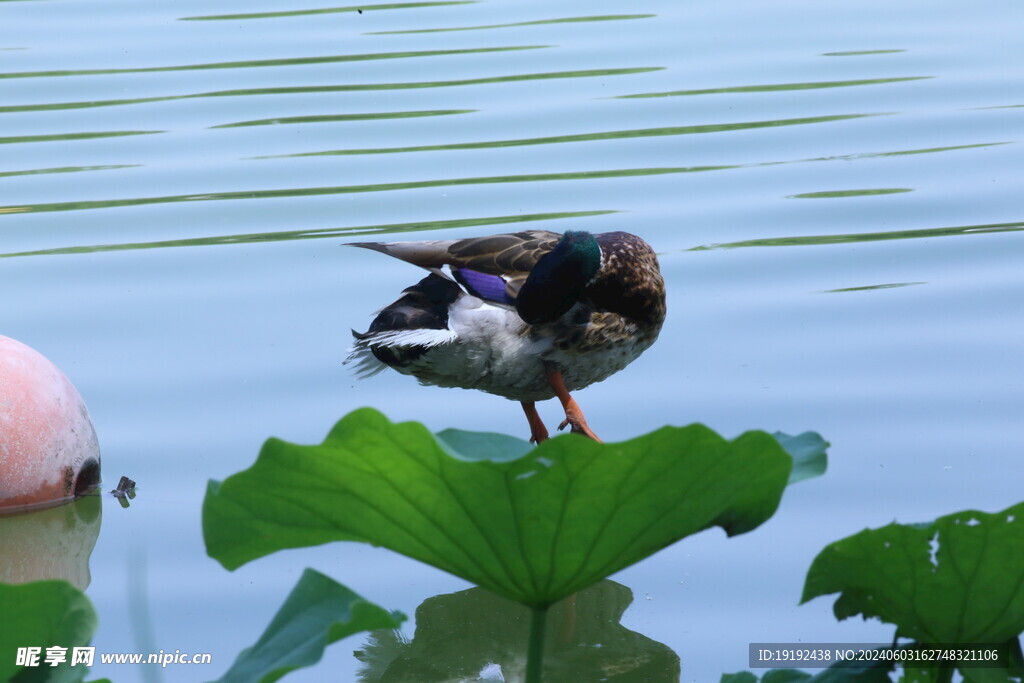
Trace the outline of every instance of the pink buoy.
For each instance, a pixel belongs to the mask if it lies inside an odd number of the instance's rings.
[[[100,454],[97,438],[86,406],[76,389],[59,369],[35,350],[11,338],[0,336],[0,509],[16,506],[32,506],[61,503],[91,489],[99,483]]]

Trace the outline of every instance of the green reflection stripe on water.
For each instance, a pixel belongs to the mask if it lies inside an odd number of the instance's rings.
[[[163,96],[128,99],[49,103],[20,105],[12,105],[0,106],[0,113],[10,113],[65,110],[127,105],[187,99],[196,95],[178,95],[176,96]]]
[[[916,76],[914,77],[901,77],[837,81],[814,82],[779,84],[752,85],[705,89],[684,90],[649,93],[642,93],[618,96],[619,99],[685,96],[717,94],[807,90],[876,85],[930,79],[933,76]]]
[[[119,164],[117,165],[102,165],[90,166],[68,167],[61,167],[12,171],[0,171],[0,177],[5,177],[46,174],[82,172],[108,170],[127,168],[139,167],[139,164]]]
[[[454,5],[474,4],[477,0],[448,0],[444,1],[390,3],[371,5],[358,5],[335,7],[256,13],[194,16],[182,17],[178,20],[187,21],[241,20],[291,17],[298,16],[336,13],[374,11],[404,9],[414,9]]]
[[[661,71],[664,67],[627,68],[537,73],[442,81],[330,85],[322,86],[295,86],[217,91],[188,94],[126,99],[0,106],[0,113],[30,112],[128,105],[200,98],[243,96],[306,94],[411,89],[481,85],[538,80],[619,76]]]
[[[165,66],[106,69],[64,70],[0,73],[0,79],[124,74],[246,68],[258,68],[382,60],[489,53],[541,49],[551,47],[544,45],[492,47],[377,53],[252,60]]]
[[[813,246],[891,240],[940,237],[986,233],[1024,231],[1024,222],[990,224],[867,233],[828,235],[820,235],[758,239],[708,245],[691,248],[690,251],[747,247],[770,247]]]
[[[1020,108],[1024,107],[1024,104],[1013,104],[1009,105],[998,105],[982,107],[971,108],[970,110],[979,111],[986,110],[1009,109],[1016,108]]]
[[[818,293],[838,293],[881,290],[927,284],[924,282],[904,282],[902,283],[889,283],[863,286],[851,287],[827,290],[824,290]]]
[[[346,186],[278,189],[227,192],[102,200],[91,200],[7,206],[0,206],[0,214],[70,211],[188,202],[286,198],[390,191],[471,185],[599,179],[648,176],[721,170],[738,167],[734,166],[703,166],[697,167],[624,169],[541,174],[444,179]]]
[[[848,161],[864,159],[907,156],[912,155],[940,153],[945,152],[989,147],[1010,144],[1010,140],[997,142],[979,143],[952,146],[880,152],[857,153],[851,154],[809,158],[786,161],[774,161],[751,164],[751,166],[765,166],[815,162]]]
[[[857,189],[814,192],[790,195],[786,198],[816,199],[821,198],[841,198],[882,195],[912,192],[913,190],[909,188],[876,188],[872,189]]]
[[[288,86],[272,88],[225,90],[197,94],[181,97],[212,97],[285,94],[296,94],[413,89],[478,85],[552,79],[599,77],[640,74],[661,70],[665,67],[639,67],[635,68],[606,69],[523,74],[455,80],[394,83],[375,83],[320,86]]]
[[[822,56],[861,56],[870,55],[889,54],[906,52],[906,49],[879,49],[877,50],[846,51],[822,53]]]
[[[443,28],[419,29],[386,31],[368,32],[363,35],[386,35],[461,31],[482,30],[552,24],[591,22],[629,20],[657,17],[653,14],[631,14],[629,15],[610,15],[570,17],[498,24]]]
[[[866,158],[889,157],[923,154],[937,153],[951,151],[980,148],[1011,144],[1011,141],[998,141],[1000,142],[979,143],[960,145],[940,147],[873,153],[869,153],[822,158],[822,160]]]
[[[640,129],[519,139],[404,147],[331,150],[272,156],[253,157],[257,159],[333,155],[351,155],[453,150],[485,149],[507,147],[649,137],[713,133],[771,127],[820,123],[860,118],[880,114],[853,114],[766,121]]]
[[[465,219],[455,219],[435,221],[287,231],[255,233],[145,242],[69,247],[9,253],[0,253],[0,258],[49,255],[64,255],[127,250],[200,246],[211,246],[250,243],[361,236],[465,228],[504,224],[589,217],[618,213],[615,209],[586,211],[528,214]]]
[[[38,135],[7,137],[0,137],[0,144],[11,144],[41,142],[66,141],[128,136],[154,134],[162,133],[165,131],[106,131],[102,132],[92,132],[70,133]]]
[[[245,121],[209,127],[213,129],[269,125],[356,121],[410,118],[440,116],[473,113],[479,110],[469,109],[459,110],[437,110],[386,112],[350,114],[285,117]]]

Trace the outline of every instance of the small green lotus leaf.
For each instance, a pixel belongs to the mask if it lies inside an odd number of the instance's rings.
[[[419,423],[394,424],[372,409],[359,409],[342,419],[319,446],[301,446],[268,439],[254,465],[220,483],[211,482],[204,502],[203,525],[207,552],[229,569],[278,550],[341,540],[356,540],[381,545],[461,577],[501,595],[531,606],[547,606],[693,533],[717,525],[731,535],[751,531],[774,514],[791,471],[791,459],[774,438],[763,432],[748,432],[730,442],[700,424],[682,428],[667,427],[624,443],[600,444],[572,434],[550,439],[517,460],[502,462],[457,460]]]
[[[533,445],[528,441],[507,435],[448,429],[434,435],[437,439],[453,456],[468,460],[486,460],[501,461],[518,459],[533,449]],[[823,475],[827,468],[827,449],[830,444],[815,432],[805,432],[795,436],[776,431],[773,436],[779,443],[793,458],[793,466],[788,483],[791,484],[811,478]]]
[[[91,601],[79,590],[64,580],[46,580],[17,585],[0,584],[0,680],[7,681],[16,678],[20,681],[80,681],[88,672],[88,667],[81,664],[70,666],[73,648],[87,646],[98,623]],[[16,664],[18,648],[40,647],[39,667],[23,667]],[[66,648],[64,663],[54,667],[44,663],[48,647]]]
[[[534,446],[528,441],[507,435],[483,432],[475,432],[452,429],[448,429],[436,434],[435,438],[454,457],[472,461],[489,460],[498,462],[518,459],[531,451]]]
[[[788,483],[792,484],[807,479],[823,475],[827,467],[827,455],[826,450],[830,444],[815,432],[807,432],[794,436],[788,435],[777,431],[773,436],[793,458],[793,467]]]
[[[742,671],[732,674],[723,674],[720,679],[720,683],[757,683],[759,679],[757,676],[752,673],[746,671]]]
[[[259,640],[253,646],[242,651],[227,673],[220,679],[220,683],[272,683],[294,669],[312,665],[320,660],[327,645],[361,631],[398,628],[405,617],[400,613],[389,613],[382,608],[367,601],[332,579],[308,567]]]
[[[840,620],[860,613],[866,618],[876,617],[897,626],[897,635],[925,643],[1002,643],[1024,632],[1024,502],[995,514],[968,510],[943,517],[930,524],[902,525],[894,523],[878,529],[866,530],[827,546],[814,560],[806,578],[802,603],[824,594],[840,593],[833,610]]]
[[[809,674],[798,670],[790,669],[779,669],[766,672],[761,678],[761,683],[800,683],[806,681],[813,680],[813,677]]]
[[[719,683],[781,683],[891,683],[890,674],[893,664],[885,662],[859,663],[849,662],[839,662],[814,674],[795,669],[773,669],[766,671],[760,679],[750,672],[723,675]]]

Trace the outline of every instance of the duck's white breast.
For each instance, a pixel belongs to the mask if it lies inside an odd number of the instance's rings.
[[[638,356],[649,344],[626,343],[605,345],[599,350],[576,353],[554,347],[551,336],[542,329],[531,328],[512,310],[488,304],[473,296],[465,295],[458,299],[449,312],[449,328],[456,338],[452,341],[432,347],[421,356],[398,370],[416,377],[424,384],[480,390],[518,401],[538,401],[552,398],[554,394],[547,381],[545,373],[545,361],[551,362],[562,371],[566,386],[571,392],[602,380],[622,369]]]
[[[553,396],[544,376],[543,354],[550,348],[550,340],[531,338],[528,327],[515,311],[486,303],[471,295],[463,295],[450,307],[448,327],[457,336],[454,341],[431,348],[400,371],[416,376],[424,384],[481,390],[516,400],[542,400]]]

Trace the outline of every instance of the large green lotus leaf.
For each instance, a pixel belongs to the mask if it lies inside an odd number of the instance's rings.
[[[0,681],[80,681],[90,670],[81,664],[71,667],[70,662],[73,647],[87,646],[97,625],[97,618],[90,600],[79,590],[64,580],[47,580],[18,585],[0,584]],[[41,647],[38,667],[22,667],[15,664],[18,647]],[[55,667],[45,664],[46,648],[52,646],[66,647],[66,662]]]
[[[220,683],[272,683],[294,669],[312,665],[320,660],[326,646],[336,641],[362,631],[398,628],[406,616],[399,613],[389,613],[382,608],[367,601],[332,579],[308,567],[256,644],[242,652],[225,675],[220,679]]]
[[[624,443],[600,444],[572,434],[548,440],[519,459],[502,462],[456,459],[419,423],[394,424],[372,409],[359,409],[342,419],[319,446],[298,446],[275,439],[267,440],[254,466],[221,482],[210,482],[204,503],[203,524],[207,552],[229,569],[281,549],[348,539],[381,545],[461,577],[501,595],[532,606],[547,606],[689,535],[717,524],[730,535],[751,531],[774,514],[791,471],[791,458],[773,437],[763,432],[748,432],[729,442],[700,424],[682,428],[667,427]]]
[[[995,514],[967,510],[943,517],[930,524],[910,525],[891,524],[878,529],[866,530],[827,546],[813,561],[806,580],[802,603],[824,594],[841,592],[833,608],[839,620],[861,613],[866,618],[876,617],[897,626],[898,635],[924,643],[1003,643],[1024,630],[1024,502]]]

